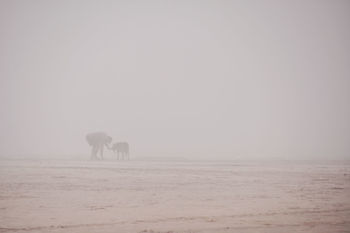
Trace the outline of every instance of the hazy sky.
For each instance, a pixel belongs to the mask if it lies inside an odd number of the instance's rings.
[[[85,139],[87,132],[104,131],[111,135],[114,141],[129,141],[134,156],[166,156],[226,158],[248,157],[311,158],[350,158],[350,1],[333,0],[247,1],[78,1],[0,0],[0,155],[39,154],[89,154],[90,149]]]

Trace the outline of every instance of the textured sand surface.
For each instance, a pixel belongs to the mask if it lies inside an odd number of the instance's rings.
[[[243,162],[206,162],[186,161],[182,162],[128,161],[69,161],[39,160],[35,161],[15,160],[1,160],[0,165],[0,232],[73,232],[80,233],[99,232],[103,233],[128,232],[250,232],[314,232],[321,233],[350,232],[350,165],[346,163],[333,163]]]

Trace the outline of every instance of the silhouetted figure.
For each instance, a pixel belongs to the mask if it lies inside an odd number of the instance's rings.
[[[117,159],[119,160],[121,154],[121,156],[122,160],[126,159],[129,160],[129,144],[126,142],[115,142],[110,149],[112,150],[114,154],[117,152]]]
[[[105,145],[108,149],[109,147],[109,145],[112,141],[112,137],[108,136],[106,133],[102,132],[94,132],[96,133],[91,133],[86,135],[86,139],[89,145],[92,147],[91,152],[91,159],[99,159],[97,156],[97,154],[100,150],[100,159],[103,160],[103,150]]]

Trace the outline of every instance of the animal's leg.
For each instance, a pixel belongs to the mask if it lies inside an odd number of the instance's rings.
[[[97,158],[96,156],[98,148],[96,147],[98,146],[93,145],[91,151],[91,160],[93,160]]]
[[[104,148],[103,144],[101,145],[100,146],[100,154],[101,160],[105,159],[103,157],[103,152]]]
[[[94,147],[92,145],[91,149],[91,153],[90,160],[94,159],[93,158],[94,152]]]
[[[98,151],[98,146],[96,146],[94,152],[94,159],[96,159],[97,161],[98,157],[97,155]]]

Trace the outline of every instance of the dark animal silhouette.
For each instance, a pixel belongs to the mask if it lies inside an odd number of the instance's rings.
[[[129,154],[129,144],[126,142],[117,142],[113,144],[111,148],[108,148],[113,151],[114,154],[118,153],[117,154],[117,159],[121,158],[122,160],[126,159],[128,160],[130,159]]]
[[[106,133],[102,132],[93,132],[95,133],[90,133],[86,135],[86,139],[88,143],[92,148],[91,149],[91,159],[93,160],[95,159],[99,159],[103,160],[103,153],[104,147],[105,145],[108,149],[109,147],[109,145],[112,141],[112,137],[108,136]],[[100,158],[97,157],[97,153],[100,152]]]

